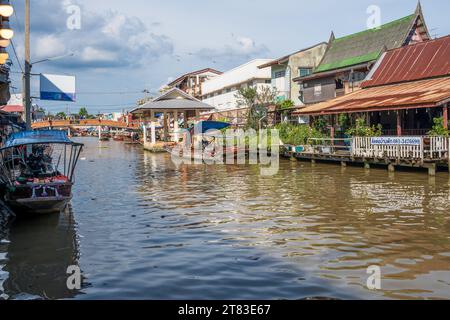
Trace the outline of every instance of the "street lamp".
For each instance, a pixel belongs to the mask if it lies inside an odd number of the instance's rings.
[[[14,12],[13,6],[11,5],[9,0],[0,0],[0,16],[6,17],[10,17]]]
[[[9,22],[9,18],[5,17],[3,17],[0,26],[0,36],[5,39],[8,40],[12,39],[14,35],[14,31],[11,28]]]

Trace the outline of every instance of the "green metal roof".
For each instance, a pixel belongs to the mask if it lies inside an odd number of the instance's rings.
[[[329,71],[376,60],[382,52],[385,47],[389,50],[395,48],[401,47],[410,31],[411,27],[416,16],[416,13],[383,25],[377,28],[367,30],[333,40],[330,45],[323,59],[320,64],[313,73]]]

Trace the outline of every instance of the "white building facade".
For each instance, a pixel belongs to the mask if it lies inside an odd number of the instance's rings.
[[[215,107],[218,111],[233,110],[243,106],[239,106],[237,101],[236,94],[240,88],[253,87],[260,91],[264,87],[272,88],[271,81],[271,72],[270,68],[261,69],[257,67],[263,64],[268,63],[273,59],[256,59],[230,70],[207,81],[202,84],[202,101],[205,103]]]

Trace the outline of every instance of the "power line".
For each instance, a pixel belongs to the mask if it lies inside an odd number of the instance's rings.
[[[24,72],[24,71],[19,58],[17,54],[15,46],[13,41],[11,38],[11,45],[13,49],[13,51],[17,61],[22,73]]]

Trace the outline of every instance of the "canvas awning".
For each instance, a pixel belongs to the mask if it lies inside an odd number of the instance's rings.
[[[25,145],[42,144],[60,144],[77,145],[81,146],[83,144],[76,143],[70,140],[68,136],[66,131],[52,130],[44,130],[40,131],[22,131],[11,134],[5,142],[4,146],[1,150],[17,147]]]

